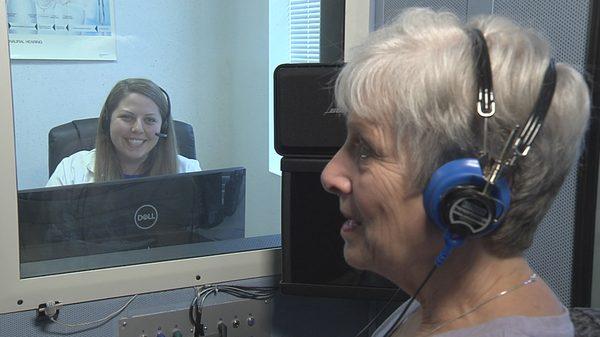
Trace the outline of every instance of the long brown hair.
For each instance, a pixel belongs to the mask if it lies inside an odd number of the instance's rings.
[[[111,117],[121,101],[131,93],[141,94],[149,98],[158,106],[162,120],[161,132],[166,134],[167,138],[160,138],[157,144],[150,152],[142,165],[142,171],[144,175],[157,175],[177,173],[177,152],[176,141],[170,109],[170,103],[166,93],[157,85],[148,79],[136,78],[130,78],[119,81],[111,90],[102,108],[99,118],[95,146],[96,150],[94,172],[94,182],[101,182],[122,179],[123,173],[113,144],[110,137],[110,125]]]

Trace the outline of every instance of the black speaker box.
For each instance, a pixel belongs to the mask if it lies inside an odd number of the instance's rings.
[[[333,97],[333,90],[336,78],[343,64],[334,64],[308,63],[304,64],[281,64],[274,70],[274,104],[275,148],[276,152],[283,156],[294,157],[315,157],[332,156],[345,141],[346,133],[345,119],[338,109],[334,106]]]
[[[284,294],[333,297],[383,299],[388,299],[394,294],[396,287],[390,282],[372,273],[353,269],[345,261],[343,255],[344,243],[340,235],[341,226],[345,220],[339,210],[338,197],[325,191],[321,185],[320,175],[330,158],[295,158],[283,157],[281,162],[282,174],[282,253],[283,261],[281,289]]]

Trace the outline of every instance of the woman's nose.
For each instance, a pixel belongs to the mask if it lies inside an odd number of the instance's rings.
[[[351,193],[352,189],[351,179],[348,174],[348,167],[340,150],[338,152],[329,162],[321,173],[321,182],[323,187],[327,192],[338,195],[347,194]]]
[[[139,119],[135,119],[132,125],[131,130],[133,132],[139,132],[143,130],[143,125],[141,120]]]

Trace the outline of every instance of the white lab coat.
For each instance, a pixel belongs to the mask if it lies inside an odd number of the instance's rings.
[[[70,156],[63,159],[58,165],[46,185],[47,187],[69,185],[76,184],[89,183],[94,181],[95,149],[90,151],[80,151]],[[189,159],[180,155],[177,156],[178,164],[178,173],[192,172],[201,170],[199,162],[197,160]]]

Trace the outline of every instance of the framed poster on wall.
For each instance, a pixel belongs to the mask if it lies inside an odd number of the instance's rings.
[[[114,0],[7,0],[7,12],[9,31],[10,59],[65,60],[116,60],[116,39],[114,25]]]

